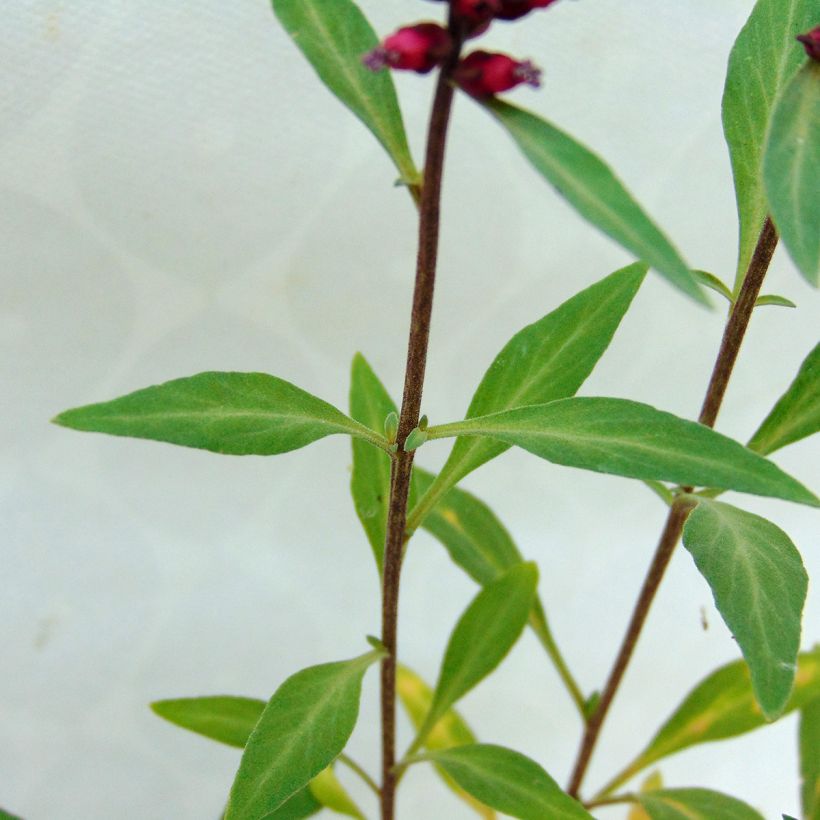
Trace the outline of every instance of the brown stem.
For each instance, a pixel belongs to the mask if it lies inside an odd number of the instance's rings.
[[[568,787],[568,794],[577,796],[606,716],[626,670],[656,594],[681,534],[691,505],[684,500],[678,500],[671,506],[657,547],[642,587],[625,635],[596,709],[588,721]],[[720,348],[699,417],[700,423],[713,427],[762,284],[778,240],[777,234],[771,220],[767,218],[762,230],[739,294],[726,324]],[[693,488],[683,488],[688,493]]]
[[[428,131],[424,178],[419,206],[419,243],[403,395],[397,438],[398,450],[392,466],[383,569],[382,608],[382,641],[389,654],[381,663],[382,766],[381,820],[393,820],[396,788],[395,755],[395,718],[397,627],[399,586],[411,472],[414,453],[403,450],[407,435],[418,425],[427,354],[438,250],[441,187],[446,138],[454,92],[451,77],[459,58],[463,38],[451,22],[450,29],[455,45],[439,74]]]

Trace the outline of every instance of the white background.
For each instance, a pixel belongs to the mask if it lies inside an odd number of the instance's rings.
[[[323,87],[279,27],[266,1],[6,0],[0,12],[0,245],[2,613],[0,804],[30,820],[197,819],[218,817],[239,753],[170,727],[145,706],[155,698],[222,693],[267,697],[285,677],[304,666],[361,653],[364,634],[378,631],[378,590],[371,555],[348,499],[349,442],[337,436],[275,459],[230,458],[153,443],[83,435],[48,425],[55,412],[205,369],[261,370],[277,374],[345,408],[350,358],[361,349],[396,395],[401,384],[414,253],[414,211],[376,141]],[[725,59],[752,2],[563,1],[548,11],[492,31],[482,45],[533,58],[545,69],[544,89],[509,95],[575,134],[606,158],[692,264],[732,280],[737,220],[719,114]],[[445,184],[441,264],[424,406],[434,423],[460,418],[486,366],[511,334],[630,259],[618,247],[582,222],[529,168],[505,135],[468,99],[457,102]],[[640,483],[560,468],[513,450],[469,477],[464,484],[491,503],[525,554],[541,565],[540,589],[560,643],[586,691],[601,686],[665,516],[663,507]],[[596,786],[635,753],[697,680],[739,654],[687,552],[677,552],[593,762],[587,785]],[[580,392],[636,398],[688,417],[696,417],[722,330],[723,309],[706,312],[651,273],[604,359]],[[527,633],[498,672],[462,701],[462,710],[481,739],[521,749],[565,781],[580,726],[537,642]],[[756,313],[717,427],[745,441],[785,388],[816,339],[817,298],[780,249],[765,288],[794,298],[801,309],[765,308]],[[743,798],[771,817],[798,813],[795,716],[738,740],[689,750],[661,764],[667,785],[714,787]],[[473,585],[425,533],[413,543],[402,582],[401,660],[434,679],[449,630],[475,591]],[[474,817],[421,768],[404,782],[399,805],[403,818]],[[802,548],[810,574],[820,570],[812,512],[785,503],[736,496],[733,500],[780,523]],[[441,6],[410,0],[362,0],[378,31],[441,13]],[[419,156],[432,79],[396,77],[414,149]],[[370,673],[351,753],[377,770],[376,675]],[[776,454],[775,461],[805,482],[817,481],[818,446],[810,441]],[[819,638],[820,598],[811,588],[804,646]],[[445,458],[448,444],[436,441],[419,453],[419,463],[435,469]],[[370,797],[350,783],[372,817]]]

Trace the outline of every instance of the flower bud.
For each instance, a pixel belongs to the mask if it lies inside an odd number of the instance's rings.
[[[435,23],[425,22],[400,29],[363,57],[362,61],[368,69],[375,71],[388,67],[396,69],[410,70],[420,73],[427,73],[442,62],[450,51],[452,44],[450,36],[446,29]]]
[[[452,8],[456,17],[464,20],[474,26],[487,23],[497,14],[501,7],[502,0],[452,0]]]
[[[541,72],[531,61],[518,62],[506,54],[477,51],[470,54],[460,62],[454,74],[455,80],[463,90],[475,97],[485,97],[509,90],[521,84],[526,84],[539,88]]]
[[[495,15],[497,19],[512,20],[516,20],[534,10],[541,8],[545,8],[555,2],[555,0],[500,0],[500,9]]]
[[[795,38],[802,43],[808,56],[815,60],[820,61],[820,26],[818,26],[808,32]]]

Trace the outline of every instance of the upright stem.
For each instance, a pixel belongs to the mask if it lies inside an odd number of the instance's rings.
[[[397,624],[400,574],[406,523],[409,488],[414,454],[403,449],[407,435],[418,425],[427,354],[438,250],[441,187],[446,138],[454,92],[451,77],[459,58],[463,37],[450,20],[450,30],[454,43],[451,54],[440,70],[429,124],[423,184],[419,206],[419,243],[403,395],[397,438],[398,449],[392,464],[383,571],[382,608],[382,641],[389,654],[381,663],[382,769],[381,820],[393,820],[396,788],[395,755],[395,723]]]
[[[642,587],[624,638],[602,693],[598,707],[588,721],[568,788],[569,795],[577,796],[606,716],[626,670],[656,594],[681,534],[690,506],[683,500],[674,502],[669,512],[655,553]],[[762,284],[778,240],[777,233],[771,221],[767,217],[737,299],[733,306],[725,328],[720,348],[699,417],[700,423],[713,427]]]

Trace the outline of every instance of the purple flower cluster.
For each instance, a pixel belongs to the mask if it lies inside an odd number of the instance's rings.
[[[444,62],[453,50],[453,37],[447,29],[434,22],[422,22],[401,28],[363,57],[363,64],[373,71],[387,68],[427,73]],[[479,50],[469,54],[460,61],[453,74],[454,81],[466,92],[476,97],[488,97],[524,84],[536,87],[540,85],[540,71],[531,61],[518,61],[505,54]],[[452,19],[464,37],[473,38],[485,32],[494,20],[516,20],[537,9],[545,9],[557,0],[445,0],[450,3]]]

